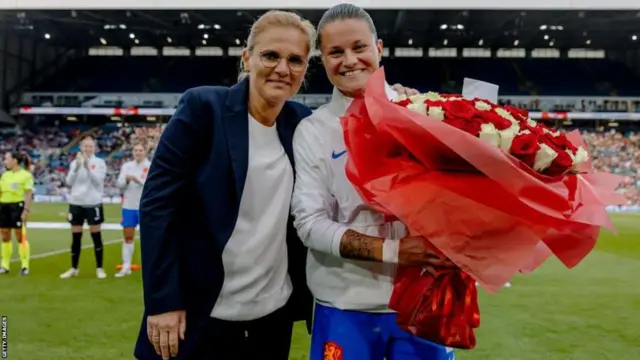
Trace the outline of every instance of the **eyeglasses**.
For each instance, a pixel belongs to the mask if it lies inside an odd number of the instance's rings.
[[[280,54],[274,51],[266,51],[260,54],[260,59],[263,65],[268,68],[273,68],[277,67],[280,62],[283,58]],[[303,58],[297,55],[291,55],[285,59],[291,72],[295,73],[299,73],[305,70],[307,65],[307,61]]]

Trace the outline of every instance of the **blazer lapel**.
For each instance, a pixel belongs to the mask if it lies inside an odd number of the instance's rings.
[[[227,110],[223,115],[223,120],[230,157],[235,180],[237,200],[239,205],[242,196],[248,168],[249,146],[248,111],[248,79],[246,79],[230,88],[226,103]]]
[[[292,144],[293,136],[293,128],[291,123],[287,116],[288,110],[286,103],[278,117],[276,123],[277,130],[280,141],[285,151],[294,170],[294,176],[295,174],[295,166],[294,161]]]

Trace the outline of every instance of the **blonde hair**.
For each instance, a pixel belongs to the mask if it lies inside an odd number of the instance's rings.
[[[271,28],[278,27],[290,27],[298,29],[307,36],[308,42],[307,46],[308,58],[311,58],[315,50],[316,34],[316,30],[312,23],[295,13],[286,11],[276,10],[271,10],[259,17],[251,27],[250,33],[246,41],[246,48],[250,54],[255,46],[255,39],[261,34]],[[240,81],[248,76],[248,71],[244,69],[244,63],[241,58],[240,65],[240,73],[237,80]]]

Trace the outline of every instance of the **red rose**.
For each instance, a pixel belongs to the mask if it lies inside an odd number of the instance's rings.
[[[570,142],[564,133],[556,132],[553,134],[546,132],[544,142],[548,145],[552,144],[556,147],[563,150],[569,150],[573,153],[577,152],[577,147]]]
[[[412,102],[409,98],[402,100],[394,102],[398,105],[403,106],[401,107],[406,107],[412,103]]]
[[[538,140],[538,135],[531,133],[527,134],[520,134],[514,137],[509,152],[510,154],[524,162],[527,165],[532,168],[534,166],[536,154],[540,147]]]
[[[465,119],[470,119],[474,117],[478,111],[475,107],[470,101],[464,100],[451,100],[443,103],[443,107],[445,114],[449,117],[453,117]]]
[[[423,101],[423,103],[427,105],[428,108],[435,107],[442,107],[444,111],[444,107],[445,101],[437,100],[432,100],[428,99]]]
[[[569,154],[565,151],[556,149],[558,155],[547,169],[545,169],[543,173],[549,176],[558,176],[563,174],[573,166],[573,162]]]
[[[531,126],[528,122],[524,121],[520,123],[520,129],[523,130],[527,130],[534,134],[538,136],[544,136],[544,135],[543,126],[542,128],[538,122],[535,126]]]
[[[478,138],[481,128],[482,120],[476,117],[466,119],[455,117],[447,116],[445,112],[445,118],[443,122],[449,125],[466,132]]]
[[[504,130],[509,128],[512,126],[512,122],[493,111],[483,111],[479,114],[485,121],[483,122],[493,124],[497,130]]]
[[[526,121],[526,120],[529,116],[529,114],[527,110],[522,109],[512,106],[507,105],[502,107],[517,120],[520,121]]]
[[[501,107],[492,102],[486,99],[478,98],[477,97],[473,99],[472,102],[474,104],[477,102],[481,102],[486,104],[490,106],[493,109]]]

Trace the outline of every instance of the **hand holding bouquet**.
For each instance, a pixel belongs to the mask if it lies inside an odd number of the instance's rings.
[[[418,267],[399,266],[390,308],[397,311],[399,326],[423,338],[452,347],[472,348],[476,345],[473,330],[480,325],[475,280],[494,293],[517,272],[526,268],[531,271],[553,253],[568,267],[574,267],[593,249],[601,227],[613,228],[605,209],[606,205],[619,203],[622,198],[613,193],[620,179],[612,174],[596,174],[591,171],[585,146],[577,133],[566,135],[529,119],[525,111],[510,107],[502,107],[482,99],[466,99],[461,96],[430,93],[389,101],[384,92],[384,73],[382,69],[371,76],[363,97],[355,100],[341,120],[349,158],[346,167],[347,176],[368,204],[385,214],[402,220],[414,235],[424,235],[437,250],[456,264],[460,269],[443,269],[434,275]]]

